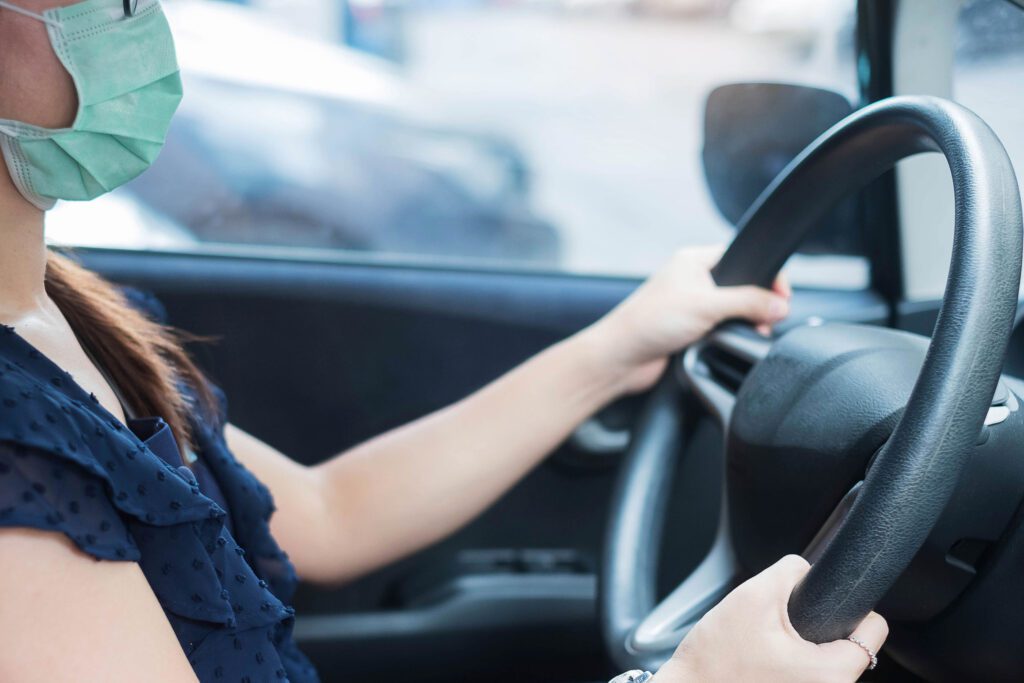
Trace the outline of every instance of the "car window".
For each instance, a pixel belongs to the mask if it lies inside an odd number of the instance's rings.
[[[956,31],[953,89],[955,99],[979,115],[991,126],[1005,146],[1017,173],[1018,181],[1024,178],[1024,91],[1021,85],[1024,81],[1024,9],[1006,0],[967,0],[960,9]]]
[[[524,267],[604,274],[648,274],[675,246],[728,241],[733,231],[710,199],[701,163],[704,98],[719,84],[744,81],[788,82],[824,87],[855,100],[854,0],[435,0],[427,3],[386,0],[252,0],[248,1],[166,0],[165,7],[175,31],[186,94],[164,150],[153,169],[124,188],[87,205],[63,203],[50,215],[49,239],[60,244],[179,250],[251,250],[289,257],[340,255],[351,258]],[[793,279],[862,287],[867,271],[860,259],[809,256]]]

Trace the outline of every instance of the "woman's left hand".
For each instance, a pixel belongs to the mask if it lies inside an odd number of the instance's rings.
[[[677,252],[670,261],[616,308],[587,330],[597,339],[607,361],[624,373],[625,392],[637,392],[649,388],[663,372],[668,356],[695,342],[721,322],[728,319],[744,319],[764,329],[786,317],[789,311],[790,288],[783,278],[777,280],[772,291],[753,286],[718,287],[710,273],[723,252],[720,247],[683,249]]]

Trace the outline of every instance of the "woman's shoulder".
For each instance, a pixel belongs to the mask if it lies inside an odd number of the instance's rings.
[[[137,559],[139,555],[121,520],[134,519],[151,524],[176,524],[185,520],[205,520],[224,511],[202,495],[186,474],[153,454],[142,441],[63,371],[7,327],[0,330],[0,526],[25,526],[65,532],[81,549],[103,559]]]

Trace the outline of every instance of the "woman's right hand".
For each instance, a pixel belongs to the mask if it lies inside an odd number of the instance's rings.
[[[802,639],[790,622],[787,607],[791,592],[810,568],[802,557],[789,555],[739,586],[705,616],[690,632],[671,659],[655,674],[654,683],[720,683],[740,681],[776,681],[790,683],[852,682],[857,680],[870,663],[869,656],[860,646],[846,639],[818,645]],[[852,634],[877,654],[888,634],[887,622],[878,614],[872,611]]]

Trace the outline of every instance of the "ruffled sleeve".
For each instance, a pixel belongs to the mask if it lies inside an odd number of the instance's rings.
[[[99,559],[112,560],[139,560],[139,552],[101,479],[83,468],[45,450],[10,442],[0,442],[0,527],[25,527],[63,533],[81,550]]]
[[[205,494],[190,468],[170,465],[106,410],[65,372],[8,328],[0,327],[0,525],[54,530],[65,534],[80,548],[98,559],[137,561],[200,681],[231,680],[313,682],[317,675],[295,647],[291,634],[295,612],[280,599],[294,589],[294,573],[270,537],[266,522],[272,507],[266,488],[232,458],[222,437],[226,403],[219,395],[219,419],[209,423],[197,415],[198,453],[215,473],[234,513],[235,506],[246,526],[236,538],[225,524],[226,511]],[[275,558],[283,571],[272,571]]]

